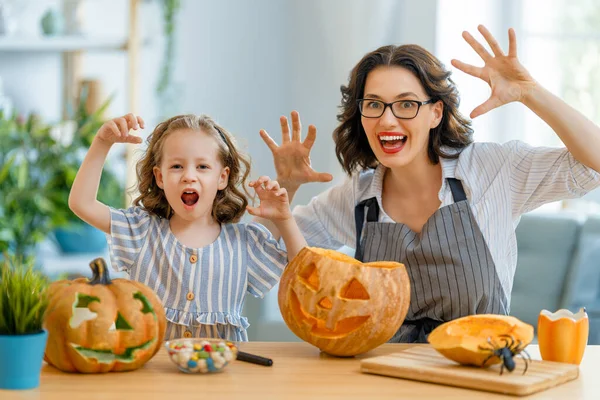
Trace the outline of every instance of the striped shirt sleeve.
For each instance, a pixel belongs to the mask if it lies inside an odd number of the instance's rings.
[[[247,266],[248,276],[248,284],[247,291],[251,294],[256,297],[262,298],[271,288],[277,284],[284,269],[287,264],[287,255],[286,251],[282,249],[267,228],[257,222],[253,222],[246,225]]]
[[[355,177],[347,180],[341,184],[330,188],[324,192],[312,198],[307,205],[299,205],[294,208],[293,215],[309,246],[316,246],[331,249],[338,249],[344,245],[354,247],[355,234],[354,209],[356,201],[356,180],[359,178]]]
[[[110,235],[107,235],[112,266],[116,271],[125,271],[129,272],[130,267],[134,264],[146,240],[151,218],[150,214],[141,207],[131,207],[127,209],[117,209],[110,207],[111,220],[110,227]]]
[[[565,199],[581,197],[591,190],[599,186],[600,182],[600,174],[594,170],[577,161],[569,151],[565,148],[534,147],[520,141],[512,141],[504,145],[510,148],[509,156],[511,163],[510,184],[513,215],[520,215],[536,208],[544,204]]]

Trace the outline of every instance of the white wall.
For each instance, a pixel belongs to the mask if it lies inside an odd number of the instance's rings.
[[[435,42],[435,19],[436,1],[355,0],[251,1],[222,0],[218,2],[199,0],[187,0],[184,4],[179,30],[179,49],[177,79],[185,84],[182,96],[182,111],[210,114],[235,134],[246,147],[253,159],[254,176],[261,174],[274,174],[271,154],[258,135],[259,130],[264,128],[279,142],[279,115],[288,115],[294,109],[299,111],[305,129],[310,124],[316,125],[319,134],[311,157],[315,170],[333,173],[335,183],[344,178],[336,158],[331,134],[337,124],[336,115],[340,101],[340,85],[346,83],[351,68],[367,52],[385,44],[415,42],[433,50]],[[303,188],[296,197],[295,203],[305,203],[315,194],[327,188],[329,184],[310,184]]]

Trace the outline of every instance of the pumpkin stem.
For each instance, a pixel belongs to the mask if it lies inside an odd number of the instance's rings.
[[[96,258],[89,264],[93,274],[92,278],[89,283],[90,285],[100,284],[107,285],[112,283],[110,277],[108,269],[105,260],[102,258]]]

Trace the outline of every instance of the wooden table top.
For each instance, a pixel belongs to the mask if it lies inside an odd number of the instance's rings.
[[[361,373],[360,359],[397,352],[415,345],[397,344],[385,344],[370,352],[353,358],[336,358],[321,353],[317,348],[302,342],[247,342],[240,345],[240,350],[274,359],[274,366],[268,367],[237,361],[231,364],[221,373],[209,375],[181,373],[171,361],[164,348],[142,368],[131,372],[90,375],[64,373],[48,365],[43,365],[40,388],[23,391],[0,391],[0,400],[65,400],[72,399],[101,400],[125,399],[129,400],[166,399],[254,399],[258,400],[275,399],[345,399],[417,399],[442,398],[446,400],[519,398],[518,397]],[[559,386],[525,397],[527,399],[600,399],[600,346],[588,346],[577,379]],[[533,359],[540,359],[538,347],[530,344],[527,349]]]

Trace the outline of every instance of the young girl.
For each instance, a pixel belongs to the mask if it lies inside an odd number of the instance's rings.
[[[291,214],[286,190],[266,176],[250,183],[261,201],[259,207],[249,207],[246,196],[241,190],[249,173],[249,162],[236,148],[232,136],[208,117],[191,115],[176,116],[158,125],[148,139],[148,149],[137,165],[139,196],[132,207],[120,211],[97,201],[97,192],[104,162],[113,143],[141,143],[142,139],[129,132],[145,126],[141,117],[129,114],[107,122],[99,129],[75,179],[69,198],[70,209],[83,220],[107,233],[113,267],[117,270],[127,272],[131,279],[144,283],[154,290],[163,302],[168,322],[166,338],[185,337],[217,337],[237,341],[247,341],[248,320],[241,315],[246,291],[260,298],[276,284],[285,266],[306,244]],[[245,211],[271,220],[281,232],[287,251],[282,250],[266,228],[257,223],[237,223]]]

